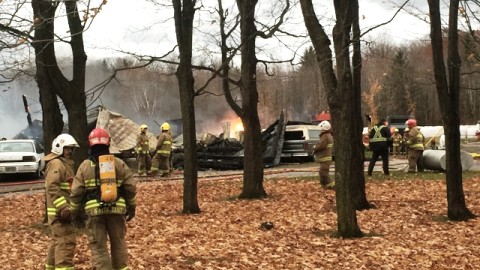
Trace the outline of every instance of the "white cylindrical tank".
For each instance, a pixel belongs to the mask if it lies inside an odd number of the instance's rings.
[[[423,164],[425,169],[432,170],[446,171],[446,150],[425,150],[423,153],[423,159],[422,157]],[[460,155],[461,161],[462,171],[466,171],[470,169],[473,165],[474,161],[472,156],[468,152],[464,151],[460,151]]]

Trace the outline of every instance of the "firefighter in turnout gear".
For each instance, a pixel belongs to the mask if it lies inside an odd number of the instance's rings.
[[[74,269],[73,259],[76,242],[75,230],[71,223],[70,198],[70,190],[74,174],[73,162],[72,157],[75,147],[79,147],[75,139],[70,134],[62,134],[53,139],[51,153],[44,157],[46,163],[45,178],[46,201],[48,217],[48,221],[52,234],[52,239],[49,246],[48,251],[45,268],[47,270],[61,269],[70,270]]]
[[[407,124],[409,129],[406,144],[408,147],[408,160],[409,166],[408,171],[409,173],[422,172],[424,171],[422,160],[424,148],[424,138],[423,134],[417,126],[417,123],[415,119],[408,119]]]
[[[401,153],[401,149],[403,142],[403,136],[400,134],[398,129],[396,128],[394,128],[392,138],[393,149],[392,152],[394,156],[394,158],[399,157],[400,157]]]
[[[368,168],[368,175],[371,176],[376,162],[380,156],[382,159],[383,171],[385,175],[389,175],[389,153],[388,142],[391,138],[391,134],[389,129],[387,127],[388,123],[385,119],[381,119],[370,131],[369,136],[369,146],[372,152],[372,157],[369,163]]]
[[[319,173],[321,186],[325,188],[335,188],[335,181],[330,180],[329,171],[332,161],[333,142],[333,137],[331,133],[331,124],[327,121],[323,121],[317,125],[320,127],[320,139],[318,143],[314,148],[314,152],[315,162],[318,162],[320,165]]]
[[[157,150],[153,158],[151,170],[151,175],[156,175],[159,171],[162,177],[168,176],[170,173],[170,158],[172,146],[172,136],[170,132],[170,127],[169,123],[165,122],[160,126],[161,132],[158,138],[156,150]]]
[[[138,163],[138,171],[137,171],[140,176],[143,176],[147,174],[147,173],[150,169],[151,165],[151,161],[149,145],[149,140],[146,133],[148,128],[148,126],[144,124],[140,126],[140,133],[137,137],[136,147],[136,151]]]
[[[126,232],[126,221],[130,221],[135,215],[136,183],[129,168],[122,160],[111,155],[109,151],[110,136],[104,129],[96,128],[89,135],[89,159],[83,161],[79,167],[73,181],[71,196],[71,206],[73,219],[78,219],[81,208],[83,207],[87,216],[86,229],[92,256],[92,268],[97,270],[128,269],[127,262],[128,257],[125,238]],[[110,246],[111,255],[109,253],[108,246]],[[110,245],[106,244],[109,239]]]

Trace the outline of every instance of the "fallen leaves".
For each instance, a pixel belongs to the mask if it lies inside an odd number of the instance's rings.
[[[129,253],[129,264],[131,269],[371,269],[474,269],[480,262],[478,255],[480,223],[478,219],[465,222],[439,222],[434,218],[446,214],[446,194],[444,181],[432,180],[375,181],[367,183],[367,197],[378,208],[357,213],[358,225],[367,236],[359,239],[341,239],[330,236],[336,229],[335,192],[321,189],[317,181],[283,179],[267,180],[264,185],[270,197],[262,200],[233,200],[241,191],[241,180],[200,180],[198,194],[201,213],[194,215],[184,215],[180,213],[182,206],[182,183],[178,181],[139,183],[137,216],[128,224],[127,241]],[[43,194],[31,195],[14,195],[0,198],[1,209],[0,230],[0,265],[5,269],[43,269],[48,244],[50,239],[49,228],[39,224],[43,218]],[[464,179],[463,184],[469,209],[475,213],[480,213],[480,187],[478,178]],[[85,235],[78,234],[74,260],[78,269],[90,269],[90,253]],[[262,224],[273,223],[271,229],[262,229]]]

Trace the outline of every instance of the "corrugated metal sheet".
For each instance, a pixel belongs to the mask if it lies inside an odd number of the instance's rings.
[[[97,127],[107,130],[111,137],[111,141],[110,150],[111,153],[117,153],[134,148],[136,144],[136,139],[139,133],[140,125],[134,122],[121,114],[110,111],[104,108],[101,108],[98,114],[96,126]],[[147,135],[149,140],[150,149],[156,149],[157,140],[156,136],[152,133],[147,131]]]

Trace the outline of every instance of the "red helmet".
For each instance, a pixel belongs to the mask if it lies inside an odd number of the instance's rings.
[[[415,119],[408,119],[406,123],[409,128],[412,128],[417,126],[417,123]]]
[[[110,136],[106,130],[101,128],[96,128],[92,130],[88,137],[90,147],[96,145],[101,144],[105,145],[109,145],[110,143]]]

